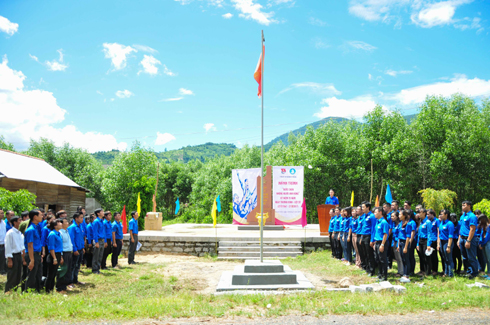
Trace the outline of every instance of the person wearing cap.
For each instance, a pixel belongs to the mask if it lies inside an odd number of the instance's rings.
[[[38,210],[31,210],[29,213],[30,224],[27,229],[24,235],[24,241],[26,252],[25,260],[28,266],[28,270],[25,287],[26,290],[31,289],[35,290],[39,293],[42,287],[42,250],[41,231],[39,223],[42,221],[42,216]]]
[[[54,289],[55,285],[55,280],[58,274],[58,269],[60,265],[64,264],[63,255],[63,241],[61,237],[60,230],[62,226],[62,223],[60,219],[55,219],[50,222],[49,226],[50,232],[48,236],[48,248],[49,254],[47,259],[48,265],[48,274],[45,287],[46,293],[50,293]],[[60,281],[58,277],[57,282]]]
[[[84,241],[83,234],[81,228],[81,224],[83,221],[83,215],[77,212],[73,216],[73,223],[68,228],[73,247],[72,271],[71,278],[71,283],[83,285],[84,283],[79,282],[78,277],[79,271],[83,256],[84,250]]]
[[[469,279],[474,279],[478,275],[479,271],[479,267],[477,259],[477,254],[478,238],[475,234],[478,223],[478,219],[472,211],[472,201],[463,201],[462,206],[463,214],[460,219],[461,223],[460,233],[458,241],[458,246],[461,250],[463,261],[467,261],[468,271],[468,275]]]
[[[96,274],[100,274],[100,269],[103,255],[103,251],[106,245],[107,245],[105,237],[105,233],[103,225],[103,217],[104,213],[103,209],[99,208],[100,209],[96,209],[94,213],[96,218],[92,224],[93,237],[94,243],[94,247],[92,265],[92,273]]]
[[[114,217],[115,221],[112,224],[112,237],[113,235],[112,241],[113,245],[111,263],[112,261],[112,267],[119,267],[118,262],[118,258],[122,248],[123,242],[123,232],[122,225],[120,221],[121,217],[120,213],[116,212],[115,211]]]
[[[5,255],[5,239],[7,231],[6,229],[6,225],[3,219],[4,219],[4,211],[0,209],[0,275],[2,275],[6,274],[6,271],[5,258],[3,258]]]
[[[333,189],[330,189],[329,192],[329,196],[326,198],[325,203],[325,204],[334,205],[337,207],[339,207],[339,202],[338,198],[333,195],[335,194]]]
[[[59,231],[62,239],[63,251],[63,257],[64,263],[62,267],[64,270],[64,274],[59,277],[57,281],[56,286],[57,291],[63,293],[67,290],[72,281],[71,277],[72,277],[73,248],[73,246],[70,235],[68,231],[69,223],[67,218],[61,219],[62,227]]]
[[[104,214],[103,227],[104,227],[105,237],[107,245],[104,250],[103,255],[101,266],[102,271],[107,269],[106,262],[107,264],[107,259],[109,255],[112,251],[112,222],[111,224],[112,215],[110,211],[106,211]]]
[[[129,222],[128,229],[130,233],[130,240],[128,256],[128,264],[138,264],[134,260],[136,249],[138,242],[138,220],[139,216],[137,212],[132,210],[131,214],[132,218]]]
[[[16,291],[21,282],[22,272],[22,266],[24,262],[25,247],[24,246],[24,237],[18,229],[21,221],[18,216],[13,216],[10,220],[12,227],[7,233],[5,237],[5,252],[4,256],[0,256],[0,259],[6,260],[2,257],[6,256],[7,264],[7,281],[5,287],[5,293],[9,293],[13,289]]]

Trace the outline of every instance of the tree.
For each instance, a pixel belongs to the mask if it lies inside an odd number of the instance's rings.
[[[8,150],[11,151],[15,151],[14,148],[13,144],[11,143],[6,142],[4,137],[1,134],[0,137],[0,149]]]
[[[0,187],[0,208],[5,212],[9,210],[15,211],[16,215],[20,216],[23,211],[29,211],[35,208],[34,204],[36,200],[36,196],[28,191],[24,189],[12,192]]]
[[[446,189],[440,190],[435,190],[431,188],[428,188],[420,191],[424,204],[427,209],[433,209],[437,213],[443,209],[452,207],[458,195],[454,192]]]

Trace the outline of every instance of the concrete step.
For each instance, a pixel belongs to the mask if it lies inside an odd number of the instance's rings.
[[[227,247],[219,246],[218,250],[219,254],[221,252],[244,251],[248,252],[250,251],[254,252],[255,251],[259,251],[260,253],[260,246],[237,246]],[[302,252],[302,247],[300,246],[294,246],[274,247],[270,247],[264,246],[263,249],[264,252],[269,251],[291,252]]]
[[[232,274],[232,285],[269,285],[292,284],[297,284],[297,275],[291,272],[285,273],[259,273],[237,274]]]
[[[227,247],[238,246],[260,246],[260,245],[259,241],[219,241],[219,246]],[[301,242],[299,241],[264,241],[263,244],[264,247],[268,247],[272,246],[274,247],[289,246],[301,246]]]
[[[218,256],[218,260],[260,260],[260,257],[239,257],[241,256],[233,257],[228,257]],[[279,260],[287,258],[288,257],[265,257],[262,259],[267,260]]]
[[[260,253],[259,251],[255,252],[239,251],[235,251],[231,252],[223,252],[218,254],[218,257],[238,257],[242,258],[256,257],[260,257]],[[293,257],[298,256],[303,254],[300,252],[291,252],[273,251],[269,251],[267,252],[263,252],[263,256],[266,257]]]

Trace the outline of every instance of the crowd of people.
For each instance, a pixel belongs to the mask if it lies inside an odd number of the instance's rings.
[[[82,265],[91,270],[93,274],[101,274],[101,270],[108,270],[107,262],[108,256],[112,254],[110,261],[112,268],[119,268],[119,258],[123,244],[123,227],[121,221],[121,214],[117,212],[113,214],[100,208],[95,210],[93,214],[87,215],[84,207],[78,207],[76,212],[69,221],[67,214],[63,209],[55,214],[50,209],[45,213],[43,209],[37,209],[22,212],[20,216],[15,215],[15,211],[6,211],[0,210],[0,274],[7,275],[4,293],[8,294],[15,290],[30,291],[39,293],[43,290],[47,293],[55,291],[61,294],[73,290],[75,286],[81,286],[85,285],[79,279],[79,272]],[[128,264],[136,264],[134,258],[138,241],[138,213],[133,211],[128,225],[129,241]]]
[[[480,275],[486,280],[490,280],[490,229],[488,217],[478,210],[472,211],[472,202],[462,201],[462,212],[460,216],[445,209],[437,213],[432,209],[426,209],[421,205],[416,206],[415,213],[411,208],[411,202],[405,201],[402,210],[396,200],[371,209],[371,202],[362,202],[361,206],[341,208],[331,189],[327,204],[332,204],[338,206],[331,209],[329,231],[333,257],[346,263],[362,269],[370,276],[374,276],[377,267],[379,280],[387,281],[388,269],[392,269],[394,260],[398,266],[395,277],[399,277],[401,282],[410,282],[410,276],[435,276],[452,277],[456,274],[467,276],[470,280]],[[418,255],[420,272],[415,274],[416,263],[415,251]],[[439,265],[443,266],[439,274]]]

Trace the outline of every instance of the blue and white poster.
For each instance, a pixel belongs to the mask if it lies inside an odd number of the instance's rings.
[[[257,197],[257,177],[260,176],[261,170],[260,168],[255,168],[253,169],[238,169],[232,170],[233,210],[233,224],[237,224],[244,225],[248,224],[247,218],[250,213],[257,205],[258,200]]]

